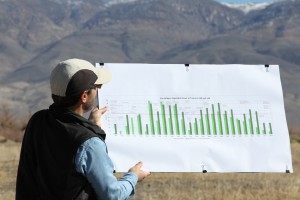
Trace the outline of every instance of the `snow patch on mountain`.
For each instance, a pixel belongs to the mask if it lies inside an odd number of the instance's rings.
[[[58,4],[62,4],[73,5],[79,5],[85,2],[82,0],[49,0]]]
[[[113,5],[120,4],[122,4],[134,2],[138,0],[101,0],[101,2],[105,7],[109,7]],[[50,1],[61,4],[75,5],[79,5],[85,2],[83,1],[85,0],[50,0]],[[4,0],[0,0],[1,1],[6,1]]]
[[[220,3],[228,7],[241,10],[246,14],[247,13],[254,10],[260,10],[265,8],[274,2],[270,2],[254,3],[228,3],[222,2]]]
[[[109,7],[117,4],[122,4],[129,3],[137,1],[138,0],[111,0],[104,4],[105,7]]]

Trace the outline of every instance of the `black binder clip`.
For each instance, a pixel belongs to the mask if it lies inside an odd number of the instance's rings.
[[[286,166],[286,173],[290,173],[290,169],[289,171],[288,166]]]
[[[202,171],[203,173],[207,173],[207,170],[206,170],[204,165],[202,165]]]
[[[189,69],[189,64],[185,64],[186,70],[188,73]]]
[[[269,72],[269,65],[265,64],[266,72]]]
[[[99,63],[100,66],[104,66],[104,63]]]

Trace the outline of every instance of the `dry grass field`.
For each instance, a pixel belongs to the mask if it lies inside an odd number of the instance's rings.
[[[137,193],[134,199],[137,200],[143,199],[148,200],[207,200],[287,200],[300,200],[300,143],[296,142],[292,142],[292,149],[294,174],[276,173],[208,173],[204,174],[198,173],[154,173],[142,183],[137,186]]]
[[[208,173],[204,174],[200,173],[153,173],[136,187],[136,194],[133,199],[136,200],[212,200],[300,200],[300,129],[296,128],[290,128],[292,156],[294,172],[293,174],[279,173]],[[22,131],[19,129],[23,129],[23,119],[18,127],[11,127],[9,121],[10,116],[8,115],[2,124],[2,130],[0,126],[0,200],[11,200],[15,199],[15,182],[21,144]],[[116,174],[117,178],[122,174]]]
[[[200,173],[153,173],[146,179],[137,186],[134,200],[203,200],[208,199],[227,200],[298,200],[300,196],[300,143],[295,141],[292,144],[292,150],[294,174],[264,173],[208,173],[204,174]],[[0,141],[0,200],[13,200],[15,195],[15,181],[17,169],[20,147],[20,143],[2,138]]]

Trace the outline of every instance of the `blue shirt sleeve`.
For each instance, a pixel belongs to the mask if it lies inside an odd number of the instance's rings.
[[[97,137],[93,137],[84,142],[78,149],[76,154],[75,161],[76,168],[77,172],[82,173],[88,180],[92,186],[96,193],[99,199],[116,200],[121,200],[127,199],[135,193],[135,185],[137,184],[138,178],[136,174],[132,173],[125,173],[121,179],[117,180],[113,173],[113,164],[106,151],[106,144]]]

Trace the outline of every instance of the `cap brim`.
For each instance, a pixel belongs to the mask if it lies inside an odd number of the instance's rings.
[[[103,68],[97,68],[96,67],[95,72],[98,77],[98,78],[95,83],[96,84],[103,84],[108,83],[111,79],[112,77],[111,72]]]

